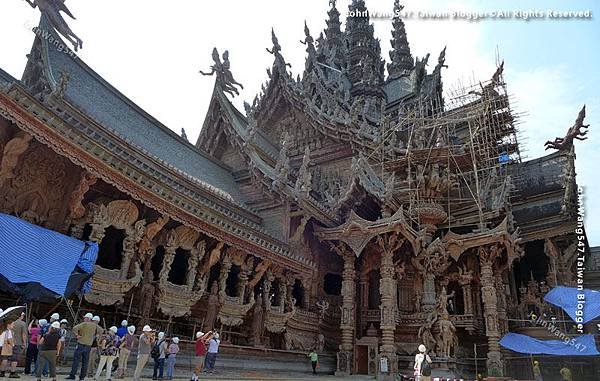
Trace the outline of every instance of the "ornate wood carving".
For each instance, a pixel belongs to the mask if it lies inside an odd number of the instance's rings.
[[[142,273],[139,264],[135,262],[133,273],[133,277],[129,278],[130,266],[136,252],[136,246],[144,234],[145,226],[145,220],[138,221],[139,211],[135,204],[129,200],[116,200],[106,204],[92,204],[88,206],[91,216],[91,227],[90,240],[99,243],[103,240],[106,228],[112,226],[125,231],[121,263],[121,268],[114,270],[105,269],[96,264],[95,274],[92,280],[92,291],[84,296],[91,303],[103,305],[110,305],[123,302],[123,296],[132,288],[138,285],[142,277]]]

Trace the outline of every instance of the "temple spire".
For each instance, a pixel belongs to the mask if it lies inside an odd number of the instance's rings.
[[[345,53],[343,35],[341,28],[340,13],[336,7],[336,0],[330,0],[329,3],[331,7],[328,12],[328,18],[326,21],[326,27],[321,35],[317,40],[317,55],[320,61],[330,66],[340,68],[345,66],[344,57]]]
[[[368,82],[370,86],[379,84],[383,79],[383,63],[381,59],[381,51],[379,41],[374,36],[374,29],[370,22],[369,14],[364,0],[353,0],[349,6],[349,10],[346,22],[345,36],[348,44],[348,50],[347,54],[349,78],[353,85]]]
[[[326,22],[327,26],[324,32],[326,38],[331,41],[337,40],[341,40],[342,35],[341,28],[340,14],[336,7],[336,0],[330,0],[329,4],[331,5],[331,9],[328,12],[329,19]]]
[[[388,74],[389,78],[396,78],[404,73],[413,69],[414,67],[414,61],[411,54],[404,23],[400,17],[400,13],[404,7],[400,4],[399,0],[394,0],[394,12],[392,36],[391,43],[392,49],[389,54],[391,61],[387,66]]]

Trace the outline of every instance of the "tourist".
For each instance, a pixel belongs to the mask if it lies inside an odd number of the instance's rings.
[[[43,337],[49,331],[50,327],[50,325],[46,319],[40,319],[39,322],[40,329],[39,338]],[[42,370],[42,374],[43,374],[45,378],[48,374],[49,370],[49,366],[47,363]],[[38,339],[38,353],[39,355],[39,350],[40,344]],[[36,363],[35,367],[36,369],[36,374],[37,372],[37,368],[39,364]]]
[[[58,321],[54,321],[50,326],[48,333],[47,333],[39,339],[39,362],[36,371],[36,376],[38,381],[41,381],[42,370],[47,366],[48,366],[51,379],[56,381],[56,364],[57,354],[62,345],[60,338],[60,324]]]
[[[102,329],[96,324],[92,322],[93,315],[91,313],[87,313],[84,317],[84,322],[81,323],[75,326],[72,331],[77,339],[77,344],[73,356],[73,361],[71,370],[67,379],[74,380],[78,370],[79,365],[81,362],[81,370],[79,374],[79,379],[82,380],[86,377],[88,369],[91,347],[95,337],[102,333]]]
[[[537,361],[534,361],[533,369],[533,373],[535,380],[536,381],[543,381],[543,379],[539,363],[539,361],[535,360]]]
[[[213,336],[208,342],[208,350],[206,356],[206,363],[205,365],[207,372],[213,373],[216,360],[220,343],[219,334],[215,332]]]
[[[198,358],[197,364],[191,378],[191,381],[198,381],[198,376],[203,369],[205,362],[206,353],[207,353],[206,343],[209,338],[212,337],[212,330],[205,334],[200,331],[196,333],[195,353]]]
[[[92,342],[90,349],[89,361],[88,366],[88,376],[92,376],[95,372],[94,369],[99,359],[98,342],[99,337],[101,333],[96,333]],[[92,317],[92,321],[97,327],[101,329],[100,332],[104,332],[99,325],[101,318],[96,315]]]
[[[135,326],[129,326],[127,329],[127,333],[122,339],[120,343],[119,350],[119,358],[118,365],[117,378],[124,378],[126,374],[127,370],[128,360],[131,353],[134,347],[135,343]]]
[[[37,362],[38,352],[38,343],[40,331],[37,320],[33,319],[30,323],[28,327],[29,335],[29,341],[26,353],[26,359],[24,372],[27,376],[32,373],[32,364],[35,368]]]
[[[117,335],[120,339],[122,339],[124,338],[128,331],[128,322],[127,320],[124,320],[121,322],[121,326],[118,328]]]
[[[316,351],[317,350],[313,348],[307,356],[308,357],[309,357],[311,362],[312,368],[312,372],[315,376],[317,373],[317,371],[316,370],[318,366],[318,355]]]
[[[134,381],[139,381],[142,372],[148,361],[155,340],[154,336],[154,332],[151,328],[147,325],[143,327],[143,332],[139,340],[137,361],[135,370],[133,378]]]
[[[12,320],[8,320],[3,323],[1,330],[0,339],[0,357],[1,361],[0,366],[0,377],[5,377],[7,371],[9,367],[9,361],[12,361],[13,357],[14,336],[12,331],[14,327],[14,323]],[[10,372],[9,378],[20,378],[17,374],[13,372]]]
[[[178,345],[179,341],[179,337],[174,337],[171,344],[168,347],[167,352],[168,356],[166,360],[167,378],[168,380],[172,380],[173,378],[174,367],[176,362],[176,356],[180,349]]]
[[[26,313],[22,312],[19,317],[14,323],[13,333],[14,341],[13,352],[13,356],[11,364],[11,373],[16,374],[16,370],[17,364],[20,358],[25,352],[25,347],[28,342],[28,335],[27,333],[28,329],[27,325],[24,320],[25,318],[25,314]]]
[[[567,366],[566,363],[563,363],[562,366],[561,370],[560,368],[561,381],[573,381],[573,379],[571,371]]]
[[[427,352],[425,345],[421,344],[418,348],[419,353],[415,355],[414,365],[414,369],[415,381],[430,381],[431,377],[431,365],[432,361],[430,357],[426,352]]]
[[[58,321],[60,320],[60,316],[59,313],[53,313],[50,318],[50,320],[49,324],[51,325],[53,322]]]
[[[59,364],[65,363],[66,359],[65,349],[66,345],[67,337],[69,331],[68,330],[68,322],[65,318],[60,321],[60,327],[59,331],[61,344],[58,349],[57,360]]]
[[[157,375],[159,380],[163,380],[163,375],[166,356],[168,345],[165,339],[165,332],[159,332],[157,341],[151,352],[154,360],[154,364],[153,375],[152,379],[157,381]]]
[[[97,370],[95,374],[94,381],[99,379],[103,369],[106,367],[106,380],[111,380],[111,374],[114,360],[117,356],[118,352],[118,343],[119,339],[117,335],[118,327],[112,326],[107,333],[102,336],[99,341],[99,345],[100,359],[99,364]]]

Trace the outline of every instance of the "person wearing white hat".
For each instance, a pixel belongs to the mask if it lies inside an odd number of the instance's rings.
[[[431,381],[431,365],[432,361],[430,357],[426,352],[427,352],[425,345],[421,344],[418,348],[418,352],[420,352],[415,355],[414,368],[415,381]]]
[[[68,332],[67,326],[68,328],[68,323],[67,319],[61,319],[59,325],[60,323],[59,333],[61,337],[60,339],[61,343],[62,344],[58,350],[57,359],[57,364],[62,364],[66,361],[66,357],[64,354],[64,350],[66,341],[66,337]]]
[[[166,360],[166,372],[167,380],[173,380],[174,367],[176,362],[176,356],[180,349],[178,345],[179,341],[179,337],[174,337],[169,345],[167,350],[168,356]]]
[[[56,380],[56,363],[57,353],[60,349],[62,345],[60,341],[60,335],[59,331],[60,327],[60,323],[55,320],[50,325],[49,330],[39,341],[39,354],[36,372],[37,380],[41,381],[41,376],[44,369],[48,367],[50,376],[52,380]]]
[[[128,326],[126,335],[121,339],[120,345],[117,375],[117,378],[121,379],[125,377],[127,370],[127,366],[129,357],[131,352],[134,348],[135,342],[135,326]]]
[[[202,371],[205,363],[205,359],[207,350],[206,343],[208,339],[212,336],[212,330],[205,334],[203,331],[198,331],[196,334],[195,353],[198,358],[197,364],[193,372],[191,377],[191,381],[198,381],[198,377]]]
[[[207,371],[211,373],[214,372],[214,368],[219,348],[220,343],[219,334],[215,332],[212,337],[208,342],[208,348],[206,356],[206,362],[205,366]]]
[[[152,380],[163,379],[164,368],[166,357],[168,345],[165,339],[165,332],[158,332],[158,339],[156,345],[157,350],[154,350],[152,356],[154,360],[153,376]]]
[[[91,346],[88,367],[88,377],[92,377],[95,373],[94,367],[96,366],[96,363],[99,359],[98,339],[100,338],[100,334],[97,333],[94,337],[94,339]],[[95,314],[92,319],[92,322],[96,324],[101,329],[100,325],[101,318]],[[102,328],[101,330],[102,334],[104,331]]]
[[[83,380],[87,375],[89,363],[91,348],[96,336],[102,334],[103,330],[99,325],[92,321],[94,317],[91,313],[87,313],[84,317],[84,322],[77,325],[72,329],[73,334],[77,337],[77,344],[73,356],[73,361],[70,373],[67,379],[74,380],[77,374],[80,363],[81,365],[81,370],[79,374],[79,379]]]
[[[135,370],[133,378],[134,381],[139,381],[141,374],[149,359],[152,348],[155,342],[154,332],[149,325],[145,325],[142,330],[142,334],[139,339],[138,352],[137,361]]]
[[[59,313],[53,313],[50,318],[50,323],[55,322],[53,321],[58,321],[60,320],[60,316]]]
[[[98,349],[100,353],[100,359],[97,370],[94,377],[94,380],[98,380],[105,367],[106,369],[106,380],[111,380],[111,374],[113,363],[118,353],[118,343],[119,339],[117,335],[116,336],[118,330],[116,326],[112,326],[105,335],[102,335],[98,341]]]
[[[128,322],[127,320],[123,320],[121,323],[121,326],[118,328],[117,335],[121,340],[127,333],[127,328]]]

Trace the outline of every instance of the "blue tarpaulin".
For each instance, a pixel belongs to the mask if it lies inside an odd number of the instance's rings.
[[[586,323],[600,316],[600,292],[587,289],[580,291],[572,287],[557,286],[547,293],[544,300],[563,309],[575,322],[582,323]],[[578,307],[578,303],[581,303],[582,309]],[[582,303],[581,294],[585,297]],[[583,314],[578,316],[578,313]]]
[[[12,216],[0,213],[0,272],[2,283],[11,293],[20,290],[25,298],[32,299],[31,293],[39,292],[47,296],[48,290],[52,293],[65,296],[67,292],[74,292],[85,293],[91,286],[90,279],[97,258],[98,248],[96,243],[81,241],[65,235],[32,224]],[[40,291],[42,287],[46,290]]]
[[[500,345],[517,353],[536,354],[543,354],[563,356],[592,356],[600,354],[596,347],[593,335],[584,335],[572,338],[565,338],[565,340],[540,340],[525,335],[513,333],[507,333],[500,341]]]

